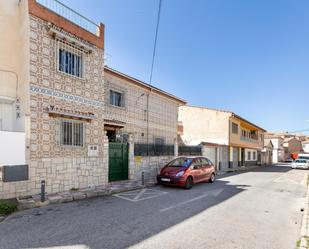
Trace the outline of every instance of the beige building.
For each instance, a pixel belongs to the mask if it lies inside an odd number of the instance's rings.
[[[179,108],[179,120],[182,124],[183,130],[181,137],[182,142],[187,145],[197,145],[203,143],[211,143],[221,145],[219,150],[215,153],[219,156],[219,168],[223,169],[245,165],[254,165],[261,162],[260,153],[263,148],[264,136],[265,130],[241,117],[231,112],[201,107],[187,106],[183,106]]]
[[[272,160],[273,163],[284,162],[285,158],[285,151],[283,145],[283,139],[282,135],[275,133],[274,133],[269,132],[265,133],[265,139],[264,143],[267,144],[270,139],[273,145]]]
[[[134,135],[134,139],[135,143],[154,144],[166,144],[173,145],[177,137],[178,107],[187,103],[181,99],[139,80],[115,70],[105,66],[105,89],[106,95],[105,104],[106,108],[105,123],[105,129],[111,142],[120,139],[125,139],[130,134]]]

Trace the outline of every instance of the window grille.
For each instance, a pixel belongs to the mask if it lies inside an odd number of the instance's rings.
[[[60,127],[60,144],[64,146],[79,146],[83,147],[84,145],[84,123],[78,121],[66,120],[61,120]]]
[[[57,58],[57,70],[60,72],[74,76],[79,78],[83,78],[84,62],[84,56],[85,54],[82,50],[75,47],[68,43],[63,41],[57,40],[57,52],[56,50]]]

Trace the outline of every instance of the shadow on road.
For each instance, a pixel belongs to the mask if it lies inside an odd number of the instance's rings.
[[[217,178],[220,179],[228,176],[232,176],[246,173],[251,172],[258,172],[277,173],[285,173],[292,170],[291,165],[289,164],[280,164],[276,165],[271,165],[255,166],[250,168],[246,170],[237,171],[233,172],[228,172],[224,174],[218,176]]]
[[[185,190],[180,188],[162,187],[155,187],[154,190],[167,192],[159,197],[136,202],[132,202],[115,197],[105,197],[58,205],[50,206],[34,210],[30,210],[15,215],[10,218],[4,223],[0,223],[0,242],[1,248],[26,248],[55,247],[66,246],[81,245],[85,248],[97,249],[106,248],[126,248],[136,244],[158,233],[184,221],[244,191],[251,187],[248,185],[236,185],[222,179],[218,179],[214,184],[196,184],[192,190]]]

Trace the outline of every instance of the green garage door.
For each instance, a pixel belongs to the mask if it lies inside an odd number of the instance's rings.
[[[114,143],[110,142],[109,145],[109,182],[113,181],[126,180],[128,179],[128,144],[126,143]]]

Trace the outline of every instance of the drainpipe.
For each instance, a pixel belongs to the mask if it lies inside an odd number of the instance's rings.
[[[147,124],[147,128],[146,133],[147,133],[146,135],[147,137],[146,136],[147,142],[147,153],[148,159],[150,162],[149,147],[149,116],[150,118],[149,111],[149,101],[150,95],[152,91],[152,89],[150,89],[150,90],[147,94],[147,117],[146,115],[147,122],[146,120]]]

